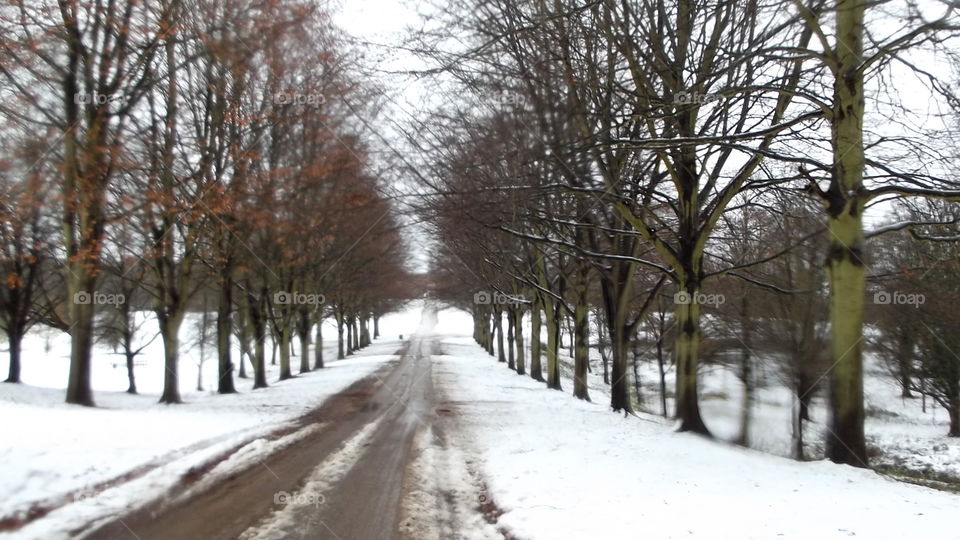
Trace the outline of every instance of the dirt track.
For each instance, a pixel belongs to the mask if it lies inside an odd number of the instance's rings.
[[[370,426],[355,463],[324,492],[322,503],[295,508],[296,519],[282,526],[275,525],[260,538],[286,538],[359,540],[397,538],[405,474],[410,461],[415,434],[422,429],[429,429],[435,417],[436,400],[432,387],[430,358],[432,339],[418,335],[413,337],[401,359],[390,363],[326,402],[303,419],[303,425],[322,424],[320,429],[294,444],[245,470],[184,499],[173,492],[168,501],[153,504],[88,531],[76,531],[78,537],[93,539],[171,539],[182,540],[233,539],[256,532],[273,511],[285,509],[274,500],[278,492],[296,493],[315,469],[335,459],[346,443]],[[435,311],[425,310],[422,328],[429,330],[435,321]],[[184,490],[193,487],[196,478],[183,480]]]

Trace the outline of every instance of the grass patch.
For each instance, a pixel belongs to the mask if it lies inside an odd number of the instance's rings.
[[[960,478],[941,472],[917,470],[904,467],[900,465],[883,464],[872,467],[876,472],[896,480],[935,489],[960,495]]]

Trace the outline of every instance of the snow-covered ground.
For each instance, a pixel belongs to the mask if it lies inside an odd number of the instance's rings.
[[[673,431],[668,421],[653,415],[626,417],[610,413],[601,386],[594,385],[595,404],[575,400],[567,392],[548,391],[542,384],[509,371],[472,342],[469,314],[447,309],[439,316],[442,356],[434,356],[434,382],[454,412],[457,429],[446,436],[487,484],[485,493],[503,513],[497,522],[519,538],[599,538],[616,537],[671,538],[844,538],[852,536],[871,538],[960,538],[956,523],[960,502],[957,495],[896,481],[873,472],[821,461],[801,462]],[[723,430],[721,416],[707,404],[707,419],[718,433]],[[875,436],[884,433],[874,417],[868,427]]]
[[[97,348],[94,359],[93,380],[97,408],[63,404],[69,346],[67,336],[42,333],[30,334],[25,345],[22,385],[0,384],[0,415],[3,419],[6,436],[0,446],[0,519],[15,520],[24,518],[32,509],[54,509],[41,520],[12,534],[19,538],[52,538],[97,516],[109,515],[162,494],[193,468],[219,460],[226,451],[234,451],[232,457],[211,472],[226,474],[229,468],[253,464],[264,454],[305,435],[302,429],[278,438],[265,436],[292,426],[298,417],[390,361],[402,345],[399,335],[410,336],[420,323],[420,303],[400,313],[384,317],[380,323],[382,338],[356,355],[337,362],[335,329],[324,329],[326,368],[277,383],[277,366],[268,366],[269,388],[251,391],[252,379],[237,379],[238,395],[215,394],[216,368],[212,347],[203,366],[205,391],[196,391],[199,349],[187,347],[180,362],[183,405],[162,405],[157,403],[162,384],[162,345],[154,341],[141,358],[137,371],[139,395],[126,394],[126,370],[109,349]],[[186,322],[182,337],[188,342],[193,338],[191,321]],[[294,357],[294,372],[298,371],[299,357]],[[6,371],[5,358],[0,367]]]
[[[890,467],[893,471],[920,475],[929,478],[947,476],[960,484],[960,438],[946,437],[950,422],[947,412],[928,398],[924,407],[921,398],[903,399],[899,388],[887,370],[873,354],[867,353],[865,360],[865,431],[872,465]],[[759,361],[754,364],[756,385],[749,440],[750,448],[778,456],[791,457],[795,399],[772,368]],[[730,366],[703,364],[700,369],[701,413],[711,433],[720,440],[735,442],[739,435],[743,385]],[[822,458],[828,415],[826,399],[826,374],[823,375],[822,388],[814,397],[810,411],[811,419],[804,427],[805,457],[813,459]],[[638,369],[641,385],[640,410],[657,416],[661,413],[658,370],[652,350],[646,350]],[[587,377],[592,400],[599,404],[609,404],[609,387],[603,382],[601,356],[595,347],[590,350],[592,371]],[[472,331],[472,320],[464,313],[451,309],[441,313],[441,320],[449,320],[447,331],[461,334]],[[561,368],[564,392],[572,392],[573,361],[568,352],[568,335],[564,333],[561,351]],[[666,350],[667,363],[666,378],[667,410],[672,416],[675,374]],[[530,325],[527,317],[524,333],[529,351]],[[629,385],[633,393],[634,378],[631,364],[628,375]],[[671,420],[651,418],[670,425]],[[541,339],[546,344],[546,330],[542,331]]]
[[[924,475],[945,475],[960,482],[960,439],[947,437],[949,422],[948,413],[929,398],[924,405],[920,398],[904,399],[899,386],[876,357],[868,352],[865,358],[865,432],[872,465],[893,467]],[[772,369],[758,361],[755,366],[756,387],[749,432],[749,447],[779,456],[792,457],[793,442],[793,421],[797,400]],[[702,365],[700,371],[701,414],[712,434],[719,439],[732,442],[738,439],[744,386],[732,368],[724,365]],[[805,456],[810,459],[823,458],[828,418],[826,387],[828,373],[824,374],[821,388],[812,401],[810,411],[811,421],[804,423]],[[642,398],[638,409],[658,416],[661,412],[657,364],[648,355],[639,368]],[[609,387],[603,383],[599,354],[592,349],[593,373],[589,375],[589,382],[594,401],[607,403]],[[673,366],[668,366],[666,381],[668,414],[672,414],[675,377]],[[563,353],[564,370],[568,377],[572,376],[572,359]],[[633,375],[631,367],[629,387],[633,388]]]
[[[918,473],[938,473],[947,475],[960,481],[960,439],[947,437],[949,421],[946,411],[928,399],[924,413],[921,398],[902,399],[900,388],[873,355],[867,355],[865,381],[865,434],[873,465],[884,465],[905,468]],[[791,446],[793,395],[771,375],[758,390],[750,429],[751,447],[772,454],[789,456]],[[715,366],[705,370],[702,379],[706,395],[702,402],[703,414],[706,422],[715,435],[726,440],[734,440],[739,432],[739,420],[742,386],[738,378],[727,367]],[[811,410],[812,422],[806,423],[804,434],[807,456],[822,457],[828,414],[824,388],[814,401]],[[672,373],[668,385],[672,388]]]
[[[414,485],[405,502],[405,530],[415,537],[497,538],[499,527],[518,538],[692,537],[713,538],[834,538],[856,536],[872,538],[960,538],[955,522],[960,503],[958,495],[899,482],[874,472],[820,462],[798,462],[772,454],[789,454],[791,396],[769,373],[758,393],[751,436],[755,451],[727,444],[738,432],[740,382],[726,367],[706,366],[702,378],[704,416],[719,442],[673,432],[672,420],[648,413],[626,417],[609,412],[609,397],[598,363],[589,378],[592,403],[572,399],[569,358],[564,356],[564,392],[548,391],[543,384],[513,373],[472,343],[470,315],[450,308],[439,312],[435,333],[440,353],[433,357],[433,380],[449,430],[422,433],[417,439],[418,456],[409,472]],[[269,366],[270,388],[251,392],[251,381],[238,379],[239,395],[220,396],[210,390],[217,376],[212,346],[203,365],[204,392],[195,390],[199,349],[186,346],[181,365],[183,405],[158,405],[163,352],[158,340],[148,348],[136,370],[141,395],[127,395],[124,366],[108,349],[97,349],[93,379],[97,408],[63,405],[67,345],[66,336],[33,334],[26,343],[23,385],[0,385],[0,409],[8,436],[0,446],[0,517],[7,526],[35,511],[48,514],[0,538],[64,538],[72,530],[160,498],[189,495],[175,486],[185,475],[202,474],[192,489],[246,466],[326,425],[297,426],[296,418],[385,364],[420,325],[422,303],[413,303],[406,311],[381,320],[382,338],[353,358],[335,362],[335,331],[325,328],[327,368],[277,384],[276,367]],[[901,400],[895,384],[871,364],[866,383],[868,411],[867,434],[877,462],[949,474],[960,470],[960,445],[945,437],[946,417],[937,408],[922,412],[918,400]],[[655,365],[643,364],[643,408],[659,411]],[[807,435],[814,456],[826,414],[822,401],[816,401]],[[328,483],[352,458],[346,451],[310,477]],[[445,523],[430,519],[439,503],[447,506]],[[184,328],[184,343],[194,341],[193,325]]]

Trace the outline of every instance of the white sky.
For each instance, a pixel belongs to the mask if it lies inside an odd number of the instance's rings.
[[[419,18],[414,7],[417,3],[406,0],[340,0],[340,7],[335,17],[336,22],[351,34],[357,36],[363,36],[369,39],[378,36],[386,36],[403,30],[406,25],[416,23]]]

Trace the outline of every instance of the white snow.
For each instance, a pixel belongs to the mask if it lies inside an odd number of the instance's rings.
[[[453,334],[442,339],[443,356],[434,356],[434,382],[448,398],[461,429],[449,434],[450,444],[464,450],[485,480],[492,500],[504,511],[498,523],[520,538],[597,538],[620,537],[663,538],[837,538],[854,536],[870,538],[960,538],[956,523],[960,502],[956,495],[898,482],[873,472],[824,462],[799,462],[673,431],[662,418],[645,414],[629,418],[609,412],[605,396],[594,393],[596,404],[576,400],[567,393],[546,390],[543,384],[511,372],[479,348],[466,333],[472,328],[468,315],[451,310],[441,313],[439,333]]]

